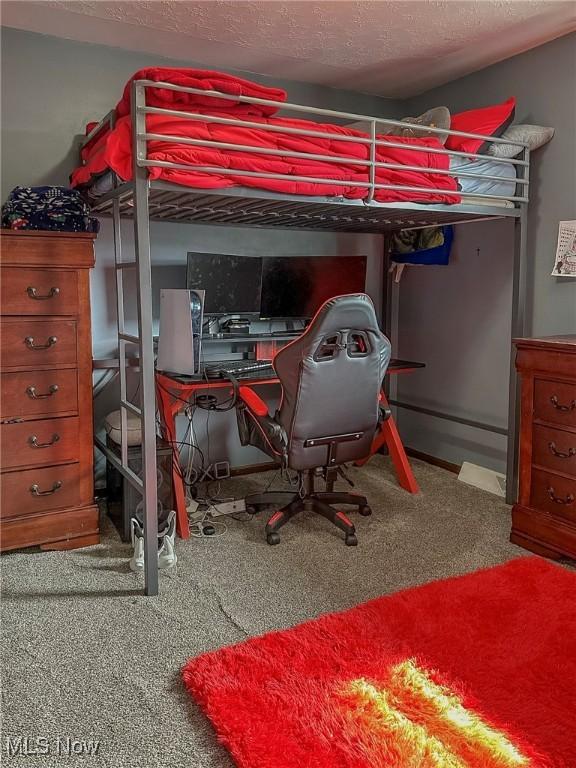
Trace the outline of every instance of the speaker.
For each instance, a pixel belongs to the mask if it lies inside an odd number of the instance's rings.
[[[200,372],[201,343],[203,319],[204,291],[184,289],[160,289],[160,321],[156,367],[160,371],[185,375],[193,375]]]

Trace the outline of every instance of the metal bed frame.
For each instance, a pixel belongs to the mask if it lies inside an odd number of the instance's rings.
[[[230,100],[229,94],[177,86],[170,83],[141,80],[132,82],[131,100],[133,179],[122,184],[115,179],[113,189],[91,203],[94,215],[112,215],[116,272],[121,424],[121,451],[120,459],[97,437],[96,445],[144,498],[145,595],[158,595],[155,364],[153,343],[150,220],[268,228],[389,234],[394,231],[505,218],[514,219],[515,235],[511,338],[525,334],[526,259],[526,224],[529,177],[529,150],[527,144],[474,134],[430,128],[429,132],[520,145],[520,158],[490,158],[496,162],[515,165],[516,196],[512,197],[484,194],[474,196],[487,199],[485,204],[467,203],[452,205],[377,202],[374,197],[379,188],[410,192],[423,188],[378,183],[375,170],[379,167],[510,181],[497,176],[377,162],[378,145],[405,147],[392,139],[378,139],[378,126],[408,126],[399,121],[244,96],[235,97],[238,102],[270,106],[336,122],[365,123],[370,127],[366,138],[337,135],[338,140],[368,144],[369,160],[362,160],[181,137],[146,132],[147,113],[303,136],[335,138],[332,134],[310,128],[297,128],[147,106],[147,88],[158,88]],[[149,140],[166,140],[181,144],[295,157],[369,167],[368,181],[344,182],[366,190],[364,199],[291,195],[241,187],[209,191],[148,179],[148,168],[152,166],[234,175],[342,185],[339,180],[185,165],[148,158],[147,145]],[[507,466],[507,502],[515,501],[517,489],[518,415],[519,397],[511,347]],[[125,268],[137,272],[138,335],[128,334],[125,329],[123,282]],[[142,418],[142,474],[137,476],[128,465],[127,412]],[[127,399],[127,345],[138,345],[140,359],[140,409]],[[122,260],[120,217],[132,217],[135,237],[135,260]],[[83,148],[105,128],[114,128],[116,116],[111,110],[82,141]],[[391,321],[390,278],[384,277],[383,313],[385,330],[389,333]],[[481,155],[410,145],[410,149],[475,159]],[[503,429],[471,421],[473,426],[502,434]],[[454,415],[432,412],[437,417],[469,423]],[[498,207],[499,200],[514,201],[514,208]],[[445,190],[425,188],[425,192],[447,192]]]

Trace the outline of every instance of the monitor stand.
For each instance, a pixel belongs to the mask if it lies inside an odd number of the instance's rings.
[[[232,318],[226,320],[220,324],[219,331],[225,334],[236,335],[249,335],[250,331],[250,320],[247,318]]]

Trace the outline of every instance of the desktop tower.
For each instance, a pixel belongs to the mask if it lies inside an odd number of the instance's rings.
[[[193,375],[198,373],[200,369],[201,343],[203,320],[204,291],[184,289],[160,289],[160,320],[156,368],[160,371],[182,375]]]
[[[134,488],[109,461],[106,462],[106,472],[107,510],[119,533],[122,540],[126,542],[130,540],[130,519],[135,516],[142,497]],[[157,463],[159,514],[161,509],[163,519],[174,508],[173,487],[172,479],[173,451],[171,445],[157,436],[157,448],[156,453]],[[130,469],[140,476],[142,466],[142,458],[141,445],[128,446],[128,461]],[[107,436],[107,447],[120,457],[120,446]]]

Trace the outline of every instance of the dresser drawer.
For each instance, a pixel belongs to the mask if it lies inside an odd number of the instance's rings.
[[[576,522],[576,479],[569,479],[540,470],[534,469],[532,473],[532,482],[530,502],[530,506],[536,509],[545,511],[557,517]]]
[[[534,424],[533,430],[532,464],[576,477],[576,432],[571,432],[559,429],[550,428]]]
[[[43,231],[22,230],[18,231],[8,230],[2,230],[1,237],[0,262],[4,266],[31,266],[48,267],[71,266],[75,268],[90,268],[94,266],[94,244],[95,235],[90,233],[47,232]]]
[[[72,271],[9,267],[4,267],[2,271],[1,300],[1,310],[3,315],[75,315],[78,311],[78,281],[77,272]]]
[[[50,370],[23,372],[5,373],[0,376],[1,389],[0,408],[0,416],[3,420],[8,419],[35,419],[41,417],[48,417],[63,414],[74,414],[78,412],[77,370],[72,369]]]
[[[99,518],[97,506],[92,506],[28,516],[22,518],[3,520],[1,527],[1,547],[2,551],[37,545],[44,545],[48,549],[51,542],[57,542],[68,541],[69,546],[64,548],[74,548],[76,541],[83,542],[87,536],[95,536],[96,540],[89,543],[98,543],[97,539],[99,531]]]
[[[75,364],[77,359],[76,321],[50,318],[45,320],[3,320],[1,324],[2,345],[1,352],[1,362],[2,368],[10,367],[15,368],[20,366],[24,367]]]
[[[1,494],[2,506],[0,512],[0,517],[4,519],[13,518],[63,508],[78,506],[80,502],[80,464],[75,464],[10,472],[2,474],[2,487]]]
[[[18,423],[0,425],[0,465],[2,470],[47,465],[58,463],[70,463],[78,460],[79,434],[79,421],[77,417],[56,419],[48,419]]]
[[[550,423],[576,427],[576,383],[567,383],[535,379],[534,384],[534,418],[543,421]]]

